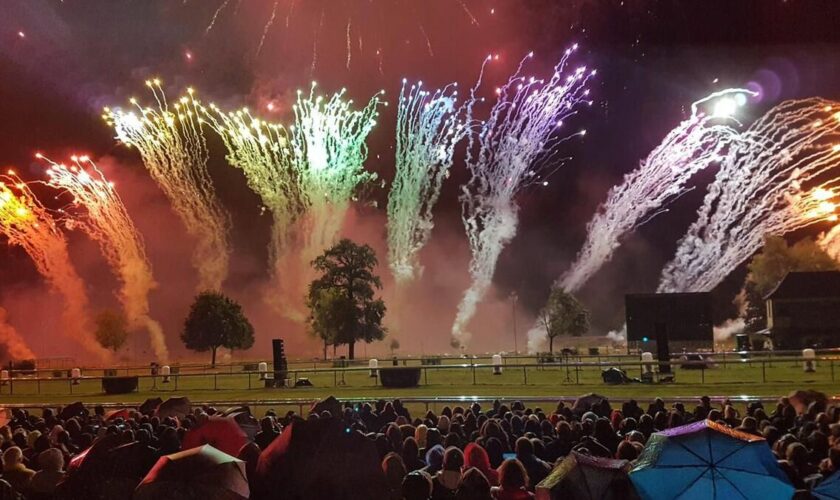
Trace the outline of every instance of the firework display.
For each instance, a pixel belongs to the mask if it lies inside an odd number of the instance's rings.
[[[398,283],[413,279],[421,273],[422,269],[417,260],[417,254],[429,240],[433,226],[433,209],[440,195],[442,185],[454,161],[455,146],[469,133],[469,127],[462,115],[464,108],[457,105],[458,93],[456,83],[435,91],[423,90],[422,81],[407,88],[407,81],[403,80],[399,102],[396,129],[396,151],[395,174],[388,200],[388,254],[391,271]]]
[[[151,290],[157,286],[145,251],[143,242],[113,184],[107,180],[95,163],[86,156],[72,156],[70,166],[57,163],[38,155],[49,164],[47,184],[71,195],[73,207],[80,210],[65,210],[65,224],[70,228],[80,228],[98,243],[106,259],[123,285],[119,295],[130,328],[144,328],[148,331],[156,358],[164,362],[169,359],[162,326],[151,318],[148,297]]]
[[[33,261],[38,272],[45,278],[52,288],[61,294],[63,301],[62,326],[58,329],[65,335],[82,345],[87,351],[103,360],[110,359],[110,353],[99,345],[93,337],[88,309],[88,298],[83,280],[79,276],[71,262],[68,252],[66,239],[59,229],[54,219],[29,188],[14,172],[10,171],[5,175],[0,176],[0,230],[10,243],[22,247]],[[8,330],[4,338],[14,340]]]
[[[836,189],[840,183],[837,167],[840,160],[840,104],[818,98],[784,101],[776,106],[755,122],[733,142],[694,222],[679,243],[675,257],[664,268],[659,286],[661,292],[709,291],[761,247],[764,236],[768,234],[780,235],[823,221],[836,219],[835,209]]]
[[[132,99],[137,111],[106,108],[104,118],[115,129],[118,140],[138,150],[149,173],[167,197],[190,235],[198,241],[193,257],[193,264],[199,272],[198,290],[219,290],[228,272],[230,250],[228,238],[229,217],[216,198],[213,186],[207,171],[208,151],[203,133],[204,123],[201,103],[197,100],[192,89],[188,89],[188,95],[171,104],[167,101],[159,80],[146,81],[156,101],[156,108],[142,106]]]
[[[605,201],[588,224],[586,239],[574,262],[555,284],[568,292],[576,292],[610,259],[619,245],[622,237],[667,209],[667,205],[688,191],[688,182],[696,173],[721,160],[729,145],[737,136],[737,130],[732,126],[737,123],[728,111],[735,109],[722,103],[732,102],[736,106],[745,103],[750,92],[737,88],[714,93],[694,103],[691,108],[691,116],[675,127],[635,170],[626,175],[622,182],[610,190]]]
[[[472,178],[462,189],[462,215],[472,254],[469,270],[472,282],[460,302],[452,329],[452,344],[463,346],[470,338],[467,326],[481,300],[490,286],[500,252],[516,234],[518,219],[515,195],[530,184],[546,182],[546,177],[561,164],[557,145],[571,136],[560,131],[564,120],[576,113],[579,105],[589,103],[586,82],[596,72],[583,66],[567,73],[568,59],[577,46],[567,50],[548,80],[522,76],[521,72],[525,63],[533,57],[531,53],[523,60],[515,74],[501,87],[497,89],[497,101],[476,135],[471,135],[466,162]],[[471,119],[473,110],[471,105],[468,112]],[[572,135],[585,135],[584,130]]]
[[[280,273],[281,260],[289,244],[289,234],[293,224],[307,209],[308,199],[301,183],[301,175],[306,165],[299,162],[300,158],[294,154],[290,136],[283,126],[269,123],[252,116],[248,109],[225,113],[211,103],[208,108],[203,109],[209,123],[222,139],[227,149],[227,158],[230,164],[242,170],[249,186],[260,198],[264,206],[271,214],[273,221],[269,246],[269,266],[275,281]]]
[[[308,94],[299,90],[294,108],[295,125],[290,128],[293,160],[298,167],[300,193],[307,210],[304,217],[301,231],[305,240],[302,256],[306,265],[325,248],[333,243],[341,228],[348,205],[359,185],[376,178],[376,174],[365,170],[364,163],[367,157],[366,139],[375,125],[384,90],[378,93],[361,109],[355,109],[353,99],[345,99],[346,88],[327,98],[315,94],[316,86],[314,82]]]

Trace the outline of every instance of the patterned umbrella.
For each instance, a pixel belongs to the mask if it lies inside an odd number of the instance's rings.
[[[653,434],[630,475],[638,493],[644,499],[669,499],[680,498],[703,499],[759,499],[763,500],[790,499],[795,491],[787,477],[779,467],[768,446],[763,438],[737,431],[709,420],[705,420]]]

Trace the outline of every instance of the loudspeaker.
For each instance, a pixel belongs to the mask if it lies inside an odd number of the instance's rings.
[[[124,394],[133,392],[138,389],[138,376],[124,376],[120,377],[108,377],[101,379],[103,391],[107,394]]]
[[[664,374],[671,374],[671,368],[670,364],[665,364],[670,361],[669,343],[666,323],[662,322],[656,322],[654,325],[654,331],[657,349],[657,358],[660,362],[659,367],[659,373]]]
[[[281,339],[272,339],[273,354],[274,380],[277,385],[282,386],[283,382],[287,377],[288,366],[284,350],[284,341]]]

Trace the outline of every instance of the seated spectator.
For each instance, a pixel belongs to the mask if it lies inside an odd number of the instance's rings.
[[[64,465],[64,457],[60,450],[53,447],[42,452],[38,456],[39,464],[41,469],[33,475],[30,484],[30,490],[34,497],[40,496],[45,498],[51,495],[55,492],[56,486],[65,478]]]
[[[530,482],[527,472],[522,463],[516,459],[507,459],[501,466],[499,470],[500,480],[500,487],[492,488],[491,492],[492,496],[495,500],[525,500],[535,498],[532,492],[528,491]]]
[[[402,483],[401,489],[404,500],[430,500],[433,489],[433,484],[431,476],[427,473],[423,471],[415,471],[407,474]]]
[[[476,468],[469,468],[462,476],[455,496],[456,500],[492,500],[491,491],[491,486],[482,472]]]
[[[254,435],[254,442],[259,446],[261,450],[265,450],[280,433],[276,428],[272,417],[266,416],[260,420],[260,426],[261,430]]]
[[[476,468],[482,473],[491,486],[499,486],[498,472],[491,467],[488,455],[484,448],[475,443],[471,443],[464,449],[464,464],[463,469],[465,472],[471,468]]]
[[[455,498],[455,494],[461,479],[461,469],[464,464],[464,457],[462,453],[458,448],[450,447],[445,450],[442,466],[441,470],[434,476],[432,500],[450,500]]]
[[[535,485],[547,476],[551,469],[550,465],[542,460],[535,456],[533,446],[530,440],[524,436],[516,440],[516,459],[524,466],[531,483],[528,490],[533,491]]]
[[[30,482],[35,474],[35,471],[26,467],[23,463],[23,457],[22,450],[17,446],[12,446],[3,453],[3,471],[2,478],[8,482],[16,492],[25,495],[29,493]]]
[[[394,452],[389,452],[382,461],[382,468],[386,481],[386,485],[388,489],[387,494],[383,497],[392,500],[400,500],[402,496],[402,484],[406,474],[406,468],[400,455]]]

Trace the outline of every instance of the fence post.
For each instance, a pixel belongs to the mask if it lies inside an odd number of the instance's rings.
[[[428,373],[428,369],[424,367],[423,366],[424,381],[424,385],[428,385],[427,375]],[[428,412],[428,409],[427,410]]]
[[[250,391],[251,387],[251,372],[249,371],[247,372],[248,382],[248,388]]]
[[[217,390],[217,374],[218,373],[214,372],[214,390]]]
[[[833,360],[830,360],[830,366],[831,380],[833,383],[835,379],[834,374],[834,365]]]
[[[476,385],[476,377],[475,366],[473,363],[472,367],[472,371],[473,385]]]
[[[337,387],[337,370],[334,369],[334,387]]]
[[[701,384],[704,384],[705,382],[705,364],[701,364],[700,366],[701,370]]]
[[[765,383],[766,383],[766,362],[764,361],[762,361],[762,382]]]
[[[523,372],[524,380],[524,384],[527,385],[527,366],[525,365],[523,365]]]

